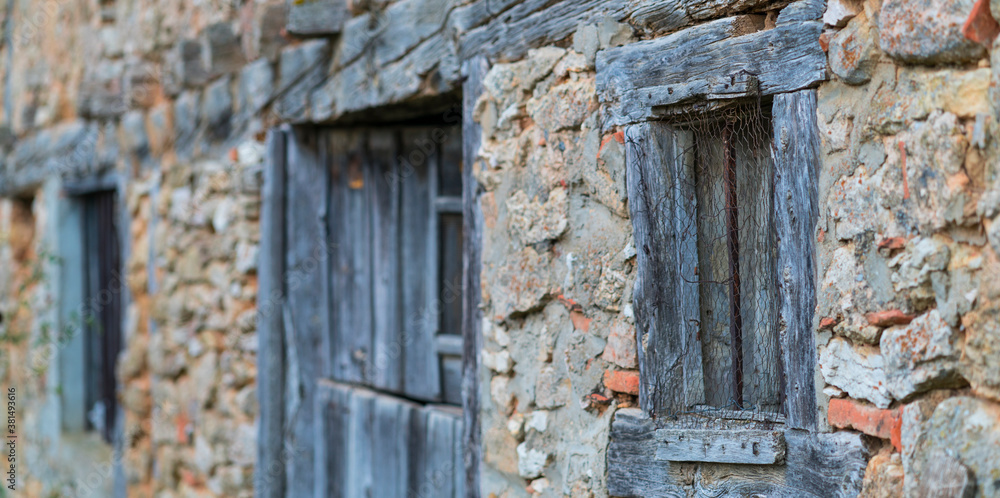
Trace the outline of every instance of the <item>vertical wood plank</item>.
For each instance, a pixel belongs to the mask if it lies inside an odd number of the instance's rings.
[[[433,341],[437,327],[436,278],[437,259],[436,249],[436,211],[434,207],[435,190],[434,186],[438,159],[437,148],[426,129],[414,128],[403,132],[402,156],[407,162],[400,168],[404,179],[401,191],[401,224],[400,241],[402,252],[400,256],[402,283],[402,311],[405,355],[404,388],[407,395],[424,400],[437,400],[440,395],[440,377],[437,356]]]
[[[691,200],[692,189],[680,190],[681,172],[689,170],[686,161],[679,161],[691,140],[683,133],[678,133],[663,123],[644,123],[626,127],[626,174],[630,209],[637,252],[637,277],[634,293],[638,340],[640,368],[640,407],[658,414],[674,414],[684,410],[699,398],[700,392],[696,388],[699,369],[686,370],[695,363],[685,356],[700,354],[700,344],[692,342],[693,334],[683,319],[685,313],[697,310],[697,288],[682,278],[684,272],[694,273],[688,267],[693,259],[689,239],[682,230],[684,225],[690,226]]]
[[[284,268],[284,232],[286,131],[277,129],[268,131],[266,142],[267,149],[262,192],[260,253],[258,265],[259,286],[257,296],[258,369],[257,392],[259,407],[258,446],[254,488],[257,498],[280,498],[284,492],[284,466],[280,463],[283,444],[284,353],[281,305],[283,297],[282,283]]]
[[[372,491],[376,468],[373,461],[373,429],[375,394],[370,391],[362,389],[357,389],[351,391],[349,418],[347,423],[348,433],[348,442],[347,451],[337,457],[345,461],[345,496],[349,498],[367,498],[373,496]]]
[[[373,449],[374,474],[372,492],[372,496],[383,497],[406,497],[408,455],[406,446],[411,412],[420,408],[407,401],[379,394],[375,400],[374,408]]]
[[[428,413],[426,459],[428,464],[425,470],[424,481],[418,491],[421,496],[454,497],[453,461],[455,425],[458,419],[457,414],[446,413],[434,407],[428,407]]]
[[[289,443],[296,449],[287,463],[287,493],[293,496],[304,496],[314,493],[314,428],[313,411],[316,381],[329,367],[329,344],[327,340],[329,327],[327,275],[328,271],[326,224],[327,194],[327,170],[319,153],[320,147],[317,135],[306,129],[294,129],[288,141],[286,229],[287,252],[286,257],[286,293],[291,325],[290,340],[295,341],[294,348],[288,351],[296,356],[287,360],[297,366],[293,388],[302,395],[297,407],[288,409]]]
[[[371,189],[370,172],[365,166],[363,137],[359,133],[335,131],[330,133],[331,175],[331,208],[332,212],[330,230],[337,238],[337,256],[336,265],[331,275],[331,286],[335,289],[331,306],[335,309],[336,323],[333,330],[335,367],[333,371],[334,378],[347,382],[367,383],[371,372],[372,356],[372,268],[370,195]]]
[[[407,437],[407,496],[420,496],[421,489],[428,464],[426,457],[427,445],[427,431],[428,427],[427,410],[423,409],[416,409],[411,412]]]
[[[733,398],[731,344],[729,302],[731,298],[729,285],[730,257],[727,247],[725,182],[723,162],[723,144],[719,137],[704,133],[698,135],[696,151],[698,167],[697,191],[700,214],[698,218],[699,258],[698,276],[701,307],[700,315],[702,347],[704,363],[705,397],[710,406],[736,408],[730,405]]]
[[[773,105],[773,119],[774,129],[772,150],[775,155],[775,218],[778,240],[778,260],[780,323],[787,328],[780,333],[785,376],[785,408],[788,426],[815,431],[817,421],[814,376],[816,350],[813,333],[813,323],[816,300],[816,280],[814,230],[818,219],[817,172],[819,165],[819,134],[816,118],[816,95],[814,90],[803,90],[798,92],[776,95]]]
[[[747,409],[780,412],[780,347],[778,343],[776,294],[776,268],[777,244],[773,221],[773,199],[774,183],[773,160],[770,149],[771,123],[757,115],[740,124],[737,132],[741,146],[736,149],[737,196],[739,200],[740,229],[739,234],[742,299],[741,311],[743,319],[743,365],[744,389],[743,396]]]
[[[462,184],[464,236],[463,279],[463,327],[463,372],[462,381],[463,431],[464,497],[479,498],[479,472],[481,444],[479,409],[479,353],[481,345],[480,277],[481,273],[482,231],[482,214],[479,201],[481,190],[474,174],[479,163],[476,159],[480,150],[481,128],[473,118],[475,104],[483,91],[483,81],[489,68],[486,57],[478,56],[464,61],[462,71],[466,78],[463,84],[462,123],[463,151]]]
[[[681,313],[677,324],[678,332],[681,336],[683,356],[683,382],[684,404],[688,407],[705,402],[705,384],[701,340],[701,327],[697,320],[701,304],[698,280],[699,257],[698,252],[699,237],[697,228],[698,210],[696,187],[696,157],[691,152],[695,146],[693,133],[687,131],[673,130],[674,149],[679,155],[665,166],[674,168],[675,182],[673,186],[673,229],[677,235],[676,262],[679,278],[676,291]]]
[[[400,316],[399,268],[400,260],[399,227],[400,177],[395,155],[398,139],[396,132],[382,130],[370,132],[368,154],[371,184],[372,255],[373,331],[371,383],[376,387],[397,392],[402,390],[403,351],[402,330]]]
[[[316,474],[315,498],[340,498],[344,496],[346,481],[352,477],[346,473],[348,454],[348,432],[351,410],[351,389],[344,386],[321,380],[317,387],[316,406],[315,470]]]
[[[453,496],[456,498],[461,498],[466,496],[466,487],[464,467],[463,447],[464,421],[464,412],[463,417],[457,419],[453,425],[454,434],[453,437],[451,476],[453,480],[454,492]]]

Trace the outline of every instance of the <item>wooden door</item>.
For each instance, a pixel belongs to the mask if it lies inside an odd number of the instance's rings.
[[[257,486],[261,496],[462,496],[464,479],[461,445],[462,295],[461,133],[458,127],[424,126],[349,130],[300,128],[272,135],[262,223],[261,296],[261,463]]]

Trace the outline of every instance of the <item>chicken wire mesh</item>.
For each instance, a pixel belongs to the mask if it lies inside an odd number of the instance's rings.
[[[679,247],[696,249],[695,265],[680,265],[681,280],[697,285],[698,306],[679,310],[683,323],[696,324],[699,340],[687,347],[699,349],[684,354],[701,354],[704,394],[700,402],[670,414],[675,425],[717,427],[726,422],[745,423],[752,421],[768,423],[779,419],[783,401],[781,360],[778,337],[777,262],[777,238],[773,214],[774,161],[772,151],[772,127],[767,102],[756,101],[729,106],[709,113],[680,114],[669,120],[679,156],[672,159],[680,165],[677,192],[688,193],[674,196],[667,202],[685,202],[686,206],[670,210],[693,214],[680,218],[678,225]]]

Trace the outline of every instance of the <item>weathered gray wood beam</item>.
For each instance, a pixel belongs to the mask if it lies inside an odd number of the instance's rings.
[[[601,101],[611,104],[610,124],[624,124],[653,118],[667,106],[680,104],[791,92],[814,85],[826,78],[826,57],[818,42],[823,24],[817,21],[806,21],[780,25],[772,29],[755,30],[763,28],[753,16],[738,16],[714,21],[653,40],[636,43],[599,52],[597,60],[597,89]]]
[[[681,463],[657,460],[657,454],[664,452],[666,443],[657,438],[656,423],[640,409],[621,409],[614,415],[607,457],[609,494],[613,496],[636,497],[687,496],[687,490],[706,496],[748,496],[756,494],[781,497],[854,497],[860,492],[868,454],[859,434],[847,432],[817,434],[791,429],[784,429],[785,456],[784,465],[737,465],[718,463]]]
[[[629,4],[632,10],[629,23],[646,34],[654,34],[670,32],[704,21],[746,12],[761,12],[765,10],[775,10],[785,6],[789,0],[775,2],[770,0],[669,0],[663,1],[635,0]]]
[[[820,142],[816,114],[816,94],[814,90],[803,90],[798,92],[776,96],[773,105],[773,146],[775,165],[775,221],[778,238],[778,274],[783,276],[779,282],[779,307],[780,321],[787,329],[780,335],[782,357],[785,373],[785,410],[789,426],[802,429],[815,429],[817,425],[816,398],[814,379],[816,352],[813,324],[816,301],[816,276],[814,231],[818,217],[818,172],[820,165]]]
[[[701,350],[697,337],[699,328],[678,318],[698,313],[698,284],[684,281],[683,274],[693,274],[698,261],[694,239],[684,234],[684,227],[690,225],[695,208],[691,165],[687,160],[686,152],[690,147],[690,134],[676,130],[666,124],[649,122],[626,127],[626,173],[629,205],[637,250],[637,275],[633,298],[639,347],[638,352],[641,376],[638,399],[642,408],[658,414],[674,414],[704,401],[704,385]]]
[[[479,202],[481,191],[475,173],[479,163],[477,159],[480,147],[481,133],[480,125],[473,119],[475,105],[483,90],[483,81],[490,67],[484,57],[474,57],[464,63],[462,71],[466,77],[463,87],[462,122],[463,150],[463,251],[462,334],[463,338],[462,395],[463,417],[463,431],[461,441],[463,445],[464,485],[464,497],[469,498],[479,498],[479,469],[481,458],[479,403],[479,353],[481,346],[481,311],[479,307],[481,296],[480,286],[483,218]]]
[[[459,53],[462,60],[477,55],[485,55],[492,60],[504,61],[520,59],[530,49],[563,40],[574,32],[580,23],[594,22],[609,17],[622,20],[627,14],[627,7],[623,2],[610,0],[584,0],[553,2],[549,0],[527,0],[514,6],[480,26],[472,29],[461,37]]]
[[[655,456],[657,460],[767,465],[783,462],[786,453],[784,434],[779,431],[747,430],[732,431],[726,430],[661,429],[653,433],[657,443]]]
[[[268,131],[266,161],[262,194],[260,258],[258,266],[259,286],[257,297],[259,374],[257,378],[257,389],[259,405],[258,447],[255,494],[259,498],[278,498],[284,495],[284,468],[280,456],[284,446],[284,399],[285,371],[282,317],[284,261],[284,230],[286,131],[279,129]]]

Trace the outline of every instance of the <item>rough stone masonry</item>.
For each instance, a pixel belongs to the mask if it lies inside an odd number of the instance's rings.
[[[865,496],[1000,496],[1000,101],[998,0],[836,0],[822,1],[568,0],[562,2],[433,0],[360,1],[7,0],[2,31],[0,151],[0,360],[4,384],[18,386],[20,485],[27,496],[253,496],[264,464],[257,461],[258,379],[257,288],[264,133],[278,126],[394,122],[434,113],[459,100],[465,61],[484,56],[490,65],[470,114],[479,131],[474,171],[482,220],[481,348],[479,352],[480,496],[608,496],[606,461],[610,427],[618,410],[637,407],[640,377],[632,297],[636,255],[625,185],[625,136],[597,98],[595,58],[603,50],[691,30],[723,17],[746,16],[747,24],[769,30],[783,8],[821,15],[823,30],[816,42],[827,55],[827,78],[817,86],[821,149],[818,199],[815,379],[821,432],[864,433],[866,468],[859,492]],[[123,412],[121,439],[116,450],[93,437],[71,438],[59,432],[57,302],[61,262],[50,256],[59,237],[57,204],[64,183],[114,173],[123,204],[124,349],[117,361],[117,393]],[[693,471],[679,477],[692,497],[707,491]]]

